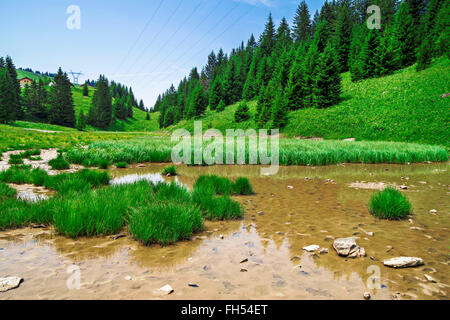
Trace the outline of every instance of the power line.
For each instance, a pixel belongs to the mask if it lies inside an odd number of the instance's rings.
[[[222,23],[223,20],[229,16],[239,5],[239,3],[237,3],[234,7],[225,14],[219,21],[214,28],[208,30],[195,44],[191,46],[191,48],[186,51],[184,51],[182,55],[175,60],[180,60],[186,53],[190,51],[197,46],[200,42],[202,40],[212,31],[218,26]],[[158,66],[157,68],[153,69],[151,73],[150,74],[156,71],[171,55],[172,54],[168,54],[165,58]],[[148,75],[143,78],[140,79],[142,80],[147,79]],[[180,44],[176,47],[176,49],[171,51],[174,52],[178,48]],[[143,86],[142,85],[143,81],[141,81],[141,86],[140,84],[139,88]],[[184,38],[187,39],[188,37]]]
[[[145,53],[150,46],[152,45],[156,38],[161,32],[161,31],[165,29],[167,25],[176,13],[180,7],[182,2],[182,0],[180,0],[177,6],[165,23],[158,33],[155,33],[154,37],[152,39],[144,49],[141,53],[137,59],[135,59],[133,64],[128,70],[126,73],[128,74],[134,68],[136,64],[141,58]]]
[[[127,53],[124,57],[119,65],[115,70],[113,74],[116,74],[120,69],[123,65],[132,51],[139,41],[158,12],[164,0],[161,0],[158,6],[154,12],[151,17],[147,22],[139,35],[136,39],[135,41],[129,49]]]
[[[183,63],[190,61],[194,56],[198,55],[205,50],[210,47],[224,34],[234,25],[235,25],[241,20],[248,14],[250,13],[253,8],[254,7],[250,7],[249,9],[236,20],[235,20],[221,33],[212,41],[210,43],[190,57],[185,62],[183,59]],[[168,76],[170,75],[166,75],[166,77],[160,80],[157,78],[153,79],[161,82],[167,80]],[[141,85],[138,86],[138,88],[142,87],[143,81],[141,81]],[[179,57],[183,57],[184,53],[182,56]]]

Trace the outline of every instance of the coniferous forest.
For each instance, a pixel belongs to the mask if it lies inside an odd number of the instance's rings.
[[[244,100],[257,100],[256,122],[258,127],[281,128],[287,124],[287,112],[304,108],[328,108],[341,101],[341,73],[350,71],[352,81],[385,76],[417,63],[417,72],[426,69],[431,63],[432,58],[448,54],[450,5],[449,1],[431,0],[373,0],[335,0],[326,2],[319,12],[311,13],[305,1],[300,2],[291,25],[284,17],[277,27],[270,14],[262,33],[257,40],[254,35],[227,54],[221,48],[216,54],[213,50],[208,56],[206,65],[200,70],[195,66],[188,76],[181,80],[177,88],[173,85],[157,99],[153,111],[160,111],[160,127],[167,127],[184,119],[199,118],[207,109],[221,111],[228,105]],[[377,5],[381,10],[381,20],[378,28],[368,9],[369,5]],[[236,120],[240,121],[243,108],[239,108]]]

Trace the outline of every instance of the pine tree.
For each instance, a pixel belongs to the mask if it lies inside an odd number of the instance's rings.
[[[83,96],[85,97],[89,97],[89,92],[87,83],[85,82],[83,86]]]
[[[385,76],[391,74],[398,69],[395,58],[396,54],[395,48],[393,47],[391,33],[391,25],[385,28],[382,38],[381,37],[380,45],[376,54],[378,62],[377,69],[377,74],[380,76]]]
[[[224,111],[226,106],[224,101],[222,100],[221,100],[218,105],[217,108],[217,112],[222,112]]]
[[[430,39],[430,37],[426,37],[422,43],[418,53],[418,63],[416,69],[417,71],[421,71],[424,70],[430,66],[432,61],[433,54],[432,47],[432,43]]]
[[[93,96],[91,105],[91,109],[88,118],[89,124],[96,127],[103,129],[107,129],[111,125],[113,117],[112,110],[113,112],[112,103],[112,99],[108,81],[105,76],[101,75],[100,76],[97,82],[96,89]],[[132,97],[128,95],[128,99],[127,103],[131,105],[131,101]]]
[[[15,100],[14,104],[16,109],[15,112],[15,118],[19,120],[23,120],[24,118],[24,113],[22,109],[20,100],[21,98],[21,92],[20,83],[18,79],[17,78],[17,74],[16,69],[11,57],[7,56],[5,60],[5,66],[10,76],[10,80],[12,84],[14,91]]]
[[[349,68],[351,75],[351,80],[354,82],[359,81],[363,79],[363,73],[360,58],[364,40],[364,28],[363,28],[357,24],[353,27],[352,35],[352,39],[350,47],[349,58]]]
[[[147,121],[150,120],[150,114],[148,111],[146,114],[146,119]]]
[[[317,46],[312,45],[309,49],[303,63],[303,83],[304,85],[302,90],[303,96],[303,101],[302,105],[305,107],[314,107],[314,94],[313,89],[315,85],[315,79],[317,71],[318,66],[318,61],[320,54],[318,53]]]
[[[34,121],[43,121],[47,120],[47,111],[45,105],[47,101],[47,92],[41,79],[39,79],[39,82],[33,81],[31,86],[26,85],[23,92],[23,96],[22,100],[24,104],[26,111],[27,117]]]
[[[147,110],[145,108],[145,106],[143,100],[141,99],[139,103],[139,104],[138,108],[143,111]]]
[[[17,111],[16,101],[15,90],[13,82],[9,73],[6,68],[0,68],[0,123],[8,123],[12,121],[16,120],[16,109]]]
[[[318,68],[314,89],[314,103],[316,108],[326,108],[332,106],[340,101],[341,87],[341,78],[337,66],[337,61],[336,54],[333,47],[329,44],[320,56]]]
[[[271,12],[269,15],[268,21],[265,26],[265,29],[260,39],[260,46],[264,55],[268,56],[271,55],[273,48],[274,50],[275,42],[275,28],[272,17]]]
[[[54,85],[51,87],[49,97],[49,119],[50,123],[58,125],[70,127],[74,128],[76,124],[76,120],[72,95],[71,90],[71,84],[67,75],[67,74],[62,72],[60,67],[57,73],[54,78]]]
[[[272,113],[272,129],[279,129],[285,127],[288,121],[287,115],[288,113],[288,101],[285,95],[281,89],[280,87],[277,91],[276,96],[274,100],[274,103]]]
[[[437,55],[445,55],[450,58],[450,18],[450,2],[447,1],[442,4],[442,6],[436,18],[436,24],[434,34],[437,34],[436,40],[434,45],[435,47],[435,51]]]
[[[250,115],[247,103],[244,99],[244,101],[240,102],[236,111],[234,115],[235,122],[237,123],[244,122],[250,119]]]
[[[242,96],[242,85],[239,71],[237,68],[236,64],[233,59],[230,64],[229,68],[227,70],[223,83],[223,95],[225,103],[228,105],[240,100]]]
[[[76,127],[78,131],[84,131],[86,127],[87,123],[87,119],[83,111],[81,111],[79,116],[78,119]]]
[[[306,1],[302,1],[299,5],[296,12],[294,19],[293,28],[293,38],[297,43],[309,41],[312,35],[311,30],[311,19],[308,7]]]
[[[197,118],[201,116],[206,110],[208,103],[208,99],[202,87],[198,82],[197,84],[192,94],[192,95],[189,108],[188,117],[189,118],[193,118],[193,117]]]
[[[362,73],[362,77],[365,79],[377,76],[380,74],[378,69],[379,63],[379,58],[378,56],[380,44],[380,30],[374,29],[368,29],[366,37],[360,55],[359,60],[360,66]]]
[[[352,36],[352,30],[353,26],[351,14],[350,7],[348,2],[344,2],[342,6],[339,9],[338,17],[336,23],[336,29],[334,39],[334,43],[338,59],[338,64],[340,72],[345,72],[349,70],[349,58],[350,48]]]
[[[211,110],[216,110],[220,102],[223,98],[224,94],[223,93],[222,82],[220,78],[221,77],[217,77],[214,82],[212,86],[210,91],[209,104]]]
[[[285,17],[283,17],[279,26],[275,37],[276,39],[276,47],[278,51],[282,51],[286,49],[286,47],[290,46],[292,42],[291,33],[289,26]]]
[[[286,93],[287,105],[289,110],[296,110],[304,107],[303,103],[305,95],[305,86],[304,79],[305,75],[303,57],[306,49],[304,45],[297,50],[296,57],[291,68],[289,76],[288,84],[286,89]]]
[[[257,105],[257,123],[260,128],[264,127],[271,118],[272,114],[272,108],[275,96],[278,90],[282,90],[280,86],[276,79],[272,79],[266,87],[262,91],[259,97]]]
[[[415,27],[413,18],[411,14],[410,9],[408,2],[403,2],[400,6],[395,18],[394,28],[393,33],[393,44],[398,50],[395,58],[398,62],[400,67],[407,67],[415,63],[416,59],[416,44],[414,27]]]
[[[127,98],[126,106],[127,114],[127,118],[133,118],[134,113],[133,108],[134,105],[132,96],[130,94]]]

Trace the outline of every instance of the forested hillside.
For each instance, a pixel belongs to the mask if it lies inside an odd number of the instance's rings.
[[[385,77],[417,63],[414,72],[419,72],[429,67],[433,58],[444,55],[448,59],[448,43],[450,35],[450,2],[435,0],[376,0],[372,1],[358,0],[326,1],[319,12],[312,19],[306,3],[301,1],[291,26],[284,17],[279,26],[275,26],[271,14],[258,41],[253,35],[228,55],[221,48],[217,54],[213,50],[202,70],[193,68],[188,76],[181,80],[177,88],[173,85],[158,98],[153,110],[160,111],[160,126],[166,127],[179,122],[202,117],[207,112],[223,111],[224,107],[242,100],[257,100],[254,127],[281,128],[286,126],[300,135],[306,130],[292,128],[296,125],[297,114],[288,116],[289,112],[304,109],[310,110],[312,124],[322,117],[318,110],[333,107],[353,98],[354,91],[343,92],[343,80],[357,83],[366,79]],[[381,22],[379,27],[373,17],[373,13],[367,11],[368,5],[377,4],[381,10]],[[367,99],[357,101],[368,106],[375,104],[374,96],[367,95]],[[243,106],[235,120],[249,118]],[[380,138],[393,138],[399,135],[380,134]],[[366,133],[360,137],[371,138],[375,135]],[[405,113],[408,109],[406,105],[398,105]],[[322,134],[321,130],[311,130],[311,134]],[[376,112],[382,114],[386,112],[381,106]],[[437,91],[428,94],[437,95]]]

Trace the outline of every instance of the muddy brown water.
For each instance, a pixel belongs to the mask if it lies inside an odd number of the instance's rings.
[[[177,181],[191,187],[200,174],[215,174],[229,177],[248,176],[257,194],[251,196],[233,197],[245,207],[245,217],[242,221],[222,222],[207,222],[205,231],[186,241],[163,248],[159,246],[144,247],[128,236],[113,241],[110,237],[72,240],[55,235],[52,229],[24,229],[0,232],[0,276],[19,276],[25,279],[19,288],[0,294],[0,299],[363,299],[363,292],[370,292],[373,299],[448,299],[450,281],[449,264],[450,260],[449,241],[450,216],[448,163],[436,164],[394,165],[345,165],[321,167],[282,167],[276,176],[260,176],[260,166],[179,167]],[[414,208],[412,221],[388,221],[376,219],[367,212],[367,203],[380,183],[408,186],[403,192],[410,200]],[[358,244],[366,249],[367,258],[349,259],[338,256],[332,247],[333,238],[356,236]],[[397,256],[416,256],[424,259],[425,265],[417,268],[391,269],[383,266],[382,260]],[[111,177],[160,173],[165,164],[149,164],[144,167],[110,170]],[[80,289],[68,289],[67,283],[72,280],[69,266],[80,267]],[[303,247],[314,244],[329,250],[326,254],[304,252]],[[155,290],[167,284],[176,290],[168,296],[160,296]],[[379,286],[373,281],[374,271],[379,270]],[[425,274],[433,277],[437,282],[426,281]],[[197,288],[188,286],[189,282],[197,284]],[[436,214],[429,213],[433,209],[437,210]],[[168,181],[176,178],[163,178]]]

